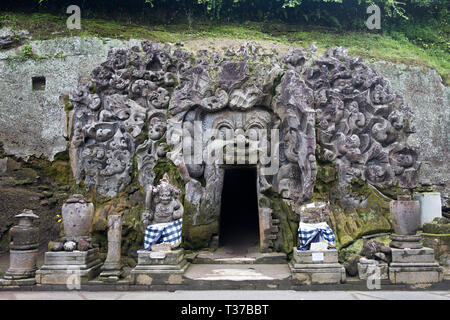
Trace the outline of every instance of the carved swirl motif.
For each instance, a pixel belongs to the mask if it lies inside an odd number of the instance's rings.
[[[374,185],[381,186],[398,184],[402,187],[411,188],[418,184],[418,173],[420,165],[417,148],[410,146],[406,143],[406,138],[413,130],[410,123],[410,111],[403,103],[401,97],[394,94],[389,82],[376,74],[374,70],[364,65],[360,59],[349,57],[346,50],[342,48],[334,48],[326,51],[324,57],[314,62],[310,68],[306,70],[306,84],[315,91],[318,127],[318,142],[323,150],[321,156],[322,160],[333,161],[338,165],[340,183],[347,184],[355,178],[365,180]]]

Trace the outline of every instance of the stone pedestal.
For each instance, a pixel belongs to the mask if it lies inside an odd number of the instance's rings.
[[[34,285],[36,282],[35,278],[35,274],[37,269],[36,265],[38,257],[38,249],[34,249],[32,250],[10,250],[10,264],[9,268],[4,275],[4,279],[0,279],[0,286],[19,286]]]
[[[389,278],[392,283],[397,284],[410,284],[433,283],[442,281],[443,275],[443,270],[434,259],[434,250],[430,248],[412,249],[400,249],[392,248],[392,261],[389,266]]]
[[[420,243],[421,237],[422,236],[417,234],[413,235],[407,235],[391,234],[390,237],[391,241],[389,245],[391,248],[404,249],[419,249],[423,247],[424,246]]]
[[[94,248],[87,251],[80,251],[66,252],[62,251],[56,252],[46,252],[45,255],[44,264],[36,273],[36,281],[40,284],[65,284],[71,286],[84,283],[91,279],[95,278],[100,272],[101,262],[98,256],[98,249]]]
[[[100,275],[101,280],[110,282],[114,282],[119,280],[123,273],[122,266],[120,261],[121,253],[121,243],[122,221],[122,217],[118,215],[112,215],[108,217],[108,253]]]
[[[338,263],[338,254],[337,250],[312,251],[313,250],[301,251],[294,247],[294,253],[293,258],[289,264],[294,284],[335,284],[344,283],[346,279],[345,269],[342,265]]]
[[[370,276],[379,277],[380,280],[384,280],[388,279],[388,264],[384,262],[371,259],[361,258],[359,262],[358,263],[358,274],[360,279],[363,280],[367,280]]]
[[[34,278],[37,269],[36,264],[38,256],[38,249],[31,250],[10,250],[10,265],[3,278],[11,280],[16,279]]]
[[[131,272],[131,283],[139,285],[166,284],[181,284],[183,281],[183,275],[189,264],[184,257],[184,249],[177,249],[179,250],[167,251],[156,251],[142,252],[138,253],[138,263],[135,268]]]

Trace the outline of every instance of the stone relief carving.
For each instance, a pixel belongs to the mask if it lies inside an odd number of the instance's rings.
[[[317,141],[322,148],[321,159],[335,162],[338,167],[340,184],[345,185],[351,183],[352,179],[362,179],[376,186],[398,185],[405,188],[411,188],[417,185],[420,164],[417,160],[418,156],[417,148],[410,146],[406,143],[407,136],[415,131],[411,124],[411,114],[409,110],[403,103],[401,97],[393,93],[390,83],[385,79],[377,75],[374,70],[364,65],[360,58],[353,58],[347,55],[347,51],[341,47],[327,50],[322,58],[316,61],[305,72],[306,83],[314,90],[318,127],[317,131],[318,137]]]
[[[343,48],[329,49],[321,58],[316,58],[313,44],[305,55],[300,48],[294,48],[282,58],[264,53],[259,47],[249,44],[236,49],[230,48],[222,55],[202,50],[195,55],[179,49],[172,51],[168,45],[144,41],[140,47],[110,51],[106,62],[94,69],[89,79],[80,79],[78,86],[70,92],[69,98],[74,107],[70,151],[73,173],[79,183],[82,179],[87,188],[95,187],[97,192],[105,196],[114,196],[130,183],[133,167],[137,165],[138,180],[144,191],[153,188],[155,178],[153,170],[158,160],[166,157],[176,165],[185,185],[185,199],[196,212],[191,221],[192,225],[209,223],[219,218],[224,169],[219,163],[190,162],[182,152],[183,148],[194,151],[196,122],[201,123],[201,137],[209,129],[217,129],[220,139],[214,142],[223,148],[241,143],[251,148],[275,153],[279,162],[275,171],[270,174],[262,174],[265,165],[258,159],[254,165],[258,168],[258,189],[260,193],[272,191],[296,207],[311,200],[317,174],[316,151],[321,160],[335,163],[338,170],[339,185],[347,186],[355,179],[361,179],[375,186],[398,185],[409,189],[417,184],[419,167],[418,150],[406,143],[407,136],[415,131],[411,124],[412,115],[399,96],[393,92],[388,81],[363,64],[360,58],[349,57]],[[272,142],[271,129],[278,129],[277,144],[273,151],[254,142],[264,131]],[[342,201],[364,203],[365,199],[346,199],[342,194]],[[201,155],[208,151],[206,143],[202,143]]]
[[[276,189],[284,198],[302,202],[311,198],[316,177],[315,140],[315,112],[313,108],[313,91],[305,85],[299,74],[291,68],[285,74],[280,84],[277,89],[277,93],[274,99],[273,105],[275,112],[279,114],[281,119],[280,146],[280,169],[275,180]]]
[[[114,196],[127,184],[131,181],[131,172],[133,165],[133,156],[137,156],[140,184],[145,188],[154,181],[151,171],[158,157],[164,156],[164,141],[160,141],[165,133],[166,114],[171,92],[175,83],[175,77],[169,69],[177,69],[177,64],[172,64],[167,48],[155,43],[143,42],[142,48],[134,47],[129,50],[120,49],[110,51],[106,62],[94,69],[89,80],[80,79],[78,87],[70,92],[69,98],[75,108],[73,118],[73,133],[71,143],[71,151],[72,165],[75,177],[79,183],[83,178],[86,187],[95,187],[100,194],[107,196]],[[146,125],[148,129],[148,139],[142,144],[135,146]]]

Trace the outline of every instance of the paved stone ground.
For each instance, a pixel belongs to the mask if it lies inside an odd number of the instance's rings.
[[[16,291],[4,292],[0,292],[0,300],[331,300],[329,299],[338,300],[450,300],[450,291],[364,291],[308,291],[302,292],[287,290],[266,291],[250,290],[238,290],[188,291],[181,290],[174,292],[91,292],[86,291],[44,292],[20,292]]]

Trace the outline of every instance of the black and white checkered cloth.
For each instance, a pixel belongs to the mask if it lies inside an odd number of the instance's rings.
[[[331,228],[325,222],[313,224],[309,224],[300,222],[298,232],[300,243],[299,250],[310,250],[310,244],[314,242],[318,242],[325,241],[328,245],[328,249],[335,248],[336,243],[336,239],[334,234]]]
[[[159,224],[151,225],[147,226],[145,231],[144,238],[144,246],[145,250],[151,250],[151,245],[158,243],[170,243],[173,248],[177,247],[181,244],[182,228],[182,218],[166,224]]]

